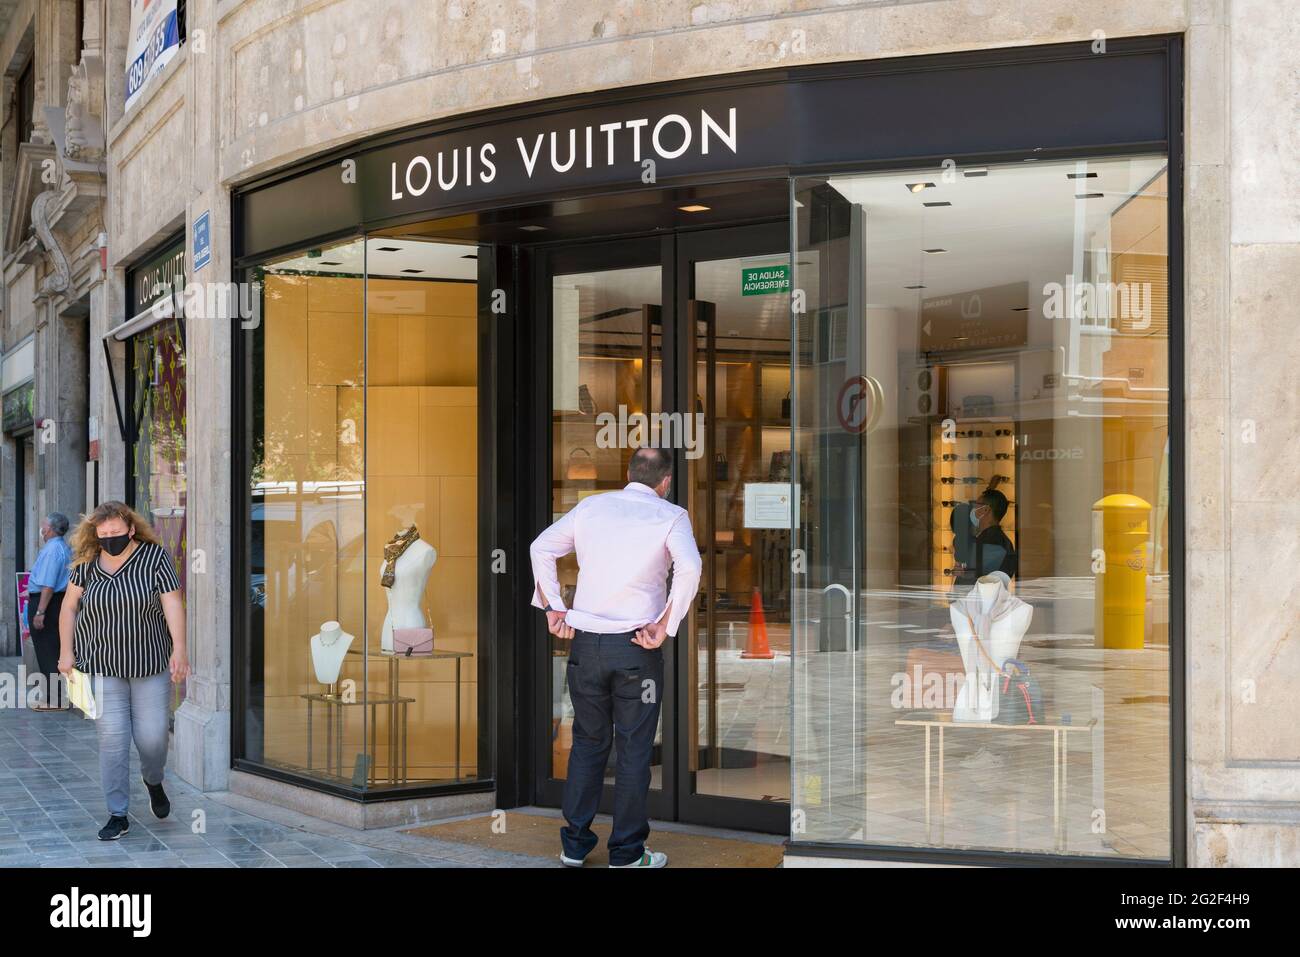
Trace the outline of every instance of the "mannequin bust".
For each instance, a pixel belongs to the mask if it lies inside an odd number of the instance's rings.
[[[950,605],[950,615],[965,668],[966,679],[958,693],[953,715],[953,721],[992,722],[997,720],[998,706],[996,682],[998,673],[1008,658],[1015,658],[1032,617],[1033,608],[1006,590],[1010,580],[1005,573],[998,571],[980,578],[967,595]]]
[[[319,633],[311,638],[310,643],[312,658],[317,681],[322,684],[331,685],[338,681],[343,660],[355,636],[342,630],[339,621],[327,621],[321,625]]]
[[[381,573],[386,580],[391,572],[391,583],[385,586],[388,606],[381,633],[381,653],[393,654],[393,628],[422,628],[428,626],[422,611],[423,598],[432,569],[437,559],[436,549],[420,538],[415,526],[411,525],[399,532],[385,550],[403,547],[396,559],[383,561]],[[402,547],[400,540],[415,536]]]

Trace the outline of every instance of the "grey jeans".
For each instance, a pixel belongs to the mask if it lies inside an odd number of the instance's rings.
[[[130,678],[98,676],[93,689],[100,699],[101,715],[96,722],[99,742],[101,779],[110,816],[126,816],[128,809],[130,785],[130,745],[133,738],[140,758],[141,774],[148,784],[162,784],[168,745],[169,706],[172,683],[168,671],[149,676]]]

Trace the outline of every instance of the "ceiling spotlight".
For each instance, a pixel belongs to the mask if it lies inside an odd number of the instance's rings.
[[[1086,179],[1097,178],[1098,174],[1095,172],[1085,172],[1083,173],[1074,172],[1066,174],[1068,179]]]
[[[1101,192],[1092,192],[1088,193],[1076,194],[1076,200],[1083,200],[1099,198],[1103,198],[1105,194]]]
[[[477,260],[478,256],[475,254],[465,254],[459,258],[465,259],[472,260]]]
[[[1029,307],[1025,306],[1020,306],[1018,307],[1012,307],[1012,311],[1021,312],[1027,312]]]
[[[905,186],[911,193],[919,193],[928,188],[935,188],[936,183],[930,182],[916,182],[914,183],[906,183]]]
[[[376,247],[376,251],[392,252],[401,250],[401,247],[387,246]]]
[[[987,176],[989,172],[987,168],[972,168],[964,171],[963,175],[968,178],[977,177],[982,177]]]
[[[689,213],[697,213],[711,210],[711,207],[699,204],[689,204],[678,207],[678,210]]]
[[[321,260],[317,265],[324,266],[338,266],[343,264],[339,261],[325,260]]]
[[[406,268],[401,270],[402,273],[409,274],[418,274],[423,272],[423,270],[414,268]]]
[[[918,284],[914,285],[908,285],[903,288],[910,290],[917,290],[926,288],[926,286],[922,284]]]
[[[938,254],[945,253],[948,251],[943,248],[927,248],[922,251],[928,254]]]
[[[545,231],[547,227],[536,225],[525,225],[520,227],[521,231],[532,232]]]
[[[931,208],[938,207],[948,207],[952,206],[952,203],[948,201],[935,201],[933,202],[924,202],[922,206]]]

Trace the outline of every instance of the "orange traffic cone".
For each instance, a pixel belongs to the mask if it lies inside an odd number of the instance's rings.
[[[759,589],[755,586],[751,603],[749,637],[747,650],[741,653],[742,659],[772,659],[776,656],[769,646],[765,618]]]

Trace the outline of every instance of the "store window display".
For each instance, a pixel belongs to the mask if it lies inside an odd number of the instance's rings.
[[[795,589],[794,803],[805,823],[795,839],[1166,860],[1170,853],[1170,579],[1169,552],[1170,380],[1167,159],[1148,154],[796,179],[796,287],[813,291],[796,331],[795,459],[811,474],[798,537],[810,570]],[[872,408],[860,428],[848,427],[837,397],[859,380]],[[850,641],[828,640],[846,603]]]
[[[399,239],[355,240],[287,257],[260,268],[264,316],[247,352],[250,521],[249,694],[245,716],[245,755],[256,762],[362,790],[418,786],[474,779],[480,775],[478,703],[478,353],[476,264],[464,246]]]

